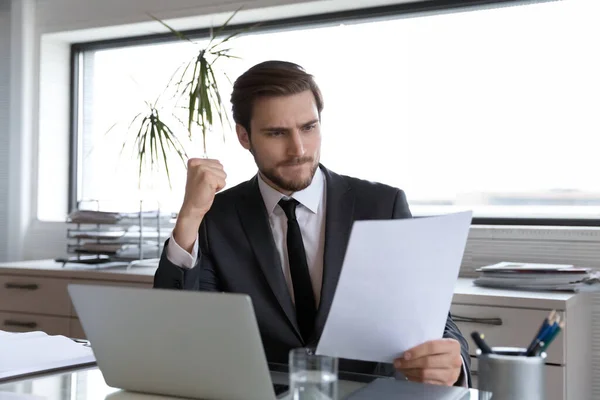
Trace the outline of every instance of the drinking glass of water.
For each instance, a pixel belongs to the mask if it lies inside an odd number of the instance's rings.
[[[289,354],[290,391],[292,400],[337,400],[338,388],[338,362],[337,358],[319,355],[315,355],[311,349],[300,348],[291,350]]]

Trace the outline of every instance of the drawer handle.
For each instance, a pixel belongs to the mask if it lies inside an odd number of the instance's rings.
[[[489,325],[502,326],[503,322],[501,318],[484,318],[468,317],[456,315],[452,315],[452,318],[454,322],[462,322]]]
[[[4,326],[20,327],[33,329],[37,327],[38,326],[36,322],[23,322],[12,320],[4,320]]]
[[[32,290],[30,291],[36,290],[40,287],[39,286],[38,284],[28,284],[10,283],[6,283],[5,286],[6,289],[11,289],[28,290]]]

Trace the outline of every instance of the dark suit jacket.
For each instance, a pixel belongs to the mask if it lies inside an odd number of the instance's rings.
[[[326,200],[324,266],[320,305],[317,312],[314,335],[306,342],[301,338],[295,315],[295,309],[285,282],[279,256],[276,249],[263,200],[258,187],[257,177],[216,195],[213,205],[204,218],[199,233],[199,254],[196,266],[188,270],[176,266],[167,259],[165,246],[154,280],[154,288],[162,288],[245,293],[251,297],[258,322],[267,358],[270,362],[287,364],[289,349],[317,345],[330,309],[341,269],[352,225],[357,220],[399,219],[412,217],[403,191],[389,186],[338,175],[321,166],[326,179]],[[382,368],[374,363],[341,359],[339,365],[340,370],[368,373],[381,372]],[[470,362],[467,343],[449,315],[443,336],[456,339],[461,343],[463,357],[468,370]],[[387,372],[394,371],[388,367]]]

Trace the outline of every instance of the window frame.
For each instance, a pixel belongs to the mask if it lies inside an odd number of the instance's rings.
[[[252,27],[252,33],[259,33],[292,30],[301,28],[330,26],[342,23],[349,24],[403,17],[413,17],[447,12],[464,11],[475,11],[486,8],[534,4],[560,0],[428,0],[418,2],[397,4],[350,10],[264,21],[256,23],[247,23],[228,26],[222,33],[223,35]],[[80,100],[82,80],[81,67],[84,52],[89,51],[173,42],[178,41],[170,32],[165,33],[134,36],[96,41],[75,43],[71,44],[70,75],[70,106],[69,163],[68,212],[76,207],[78,199],[79,148],[80,118]],[[508,218],[474,217],[471,224],[483,226],[543,226],[600,227],[600,218],[594,219],[512,217]],[[202,39],[210,37],[211,28],[201,28],[181,31],[192,39]]]

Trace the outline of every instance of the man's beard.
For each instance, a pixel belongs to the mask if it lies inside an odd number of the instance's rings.
[[[292,192],[298,192],[308,187],[311,183],[315,173],[319,165],[312,157],[301,157],[279,163],[275,168],[268,169],[263,167],[257,158],[255,153],[252,151],[256,163],[261,174],[282,190]],[[277,167],[296,165],[306,163],[311,163],[311,169],[309,177],[303,179],[289,180],[277,173]]]

